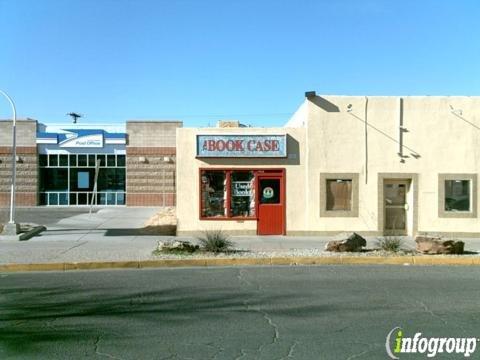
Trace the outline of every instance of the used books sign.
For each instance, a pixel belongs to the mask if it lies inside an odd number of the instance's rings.
[[[287,157],[286,135],[197,135],[197,157],[265,157],[274,158]]]

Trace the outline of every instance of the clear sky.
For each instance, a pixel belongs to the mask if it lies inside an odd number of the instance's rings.
[[[30,117],[48,123],[68,121],[67,112],[76,111],[85,115],[84,123],[121,123],[129,119],[162,119],[183,120],[185,126],[214,125],[217,119],[237,119],[254,126],[282,126],[303,100],[305,91],[314,90],[321,94],[358,95],[480,95],[480,0],[470,0],[227,0],[0,0],[0,88],[14,97],[20,117]],[[7,102],[0,98],[0,119],[11,115]]]

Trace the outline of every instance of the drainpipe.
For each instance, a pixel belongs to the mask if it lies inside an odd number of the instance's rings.
[[[400,162],[405,162],[404,158],[403,149],[403,134],[405,130],[403,124],[403,99],[400,97],[398,100],[398,122],[399,126],[398,131],[399,140],[398,142],[399,146],[398,150],[398,154],[400,158]]]

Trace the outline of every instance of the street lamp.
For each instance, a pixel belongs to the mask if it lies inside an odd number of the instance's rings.
[[[16,178],[16,110],[15,105],[12,99],[4,91],[0,90],[0,94],[1,94],[7,99],[11,106],[13,114],[12,135],[12,175],[10,199],[10,216],[9,223],[4,227],[3,234],[14,235],[18,234],[19,230],[19,225],[15,223],[15,200]]]

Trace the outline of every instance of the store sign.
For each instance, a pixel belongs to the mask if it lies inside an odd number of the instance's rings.
[[[279,157],[286,157],[287,152],[286,139],[286,135],[197,135],[197,157],[270,157],[274,158]]]
[[[243,197],[248,197],[252,196],[252,183],[249,181],[236,181],[232,182],[232,187],[233,189],[232,196]]]
[[[85,148],[99,148],[103,147],[103,134],[92,134],[84,136],[68,138],[59,144],[59,147],[68,148],[76,148],[80,147]]]

